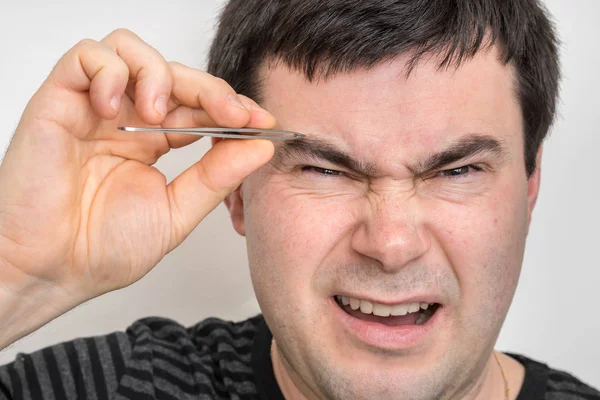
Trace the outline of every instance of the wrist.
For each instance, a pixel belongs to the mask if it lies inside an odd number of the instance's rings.
[[[0,255],[0,350],[26,336],[77,305],[65,292],[52,283],[26,276]]]

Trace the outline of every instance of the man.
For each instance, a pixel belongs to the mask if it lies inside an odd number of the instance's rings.
[[[541,145],[554,117],[559,77],[555,31],[537,0],[406,1],[298,0],[232,0],[225,9],[210,55],[209,74],[169,62],[129,31],[115,31],[100,42],[82,41],[65,55],[27,106],[0,170],[0,343],[2,348],[84,301],[137,281],[186,238],[193,228],[224,199],[236,230],[246,237],[253,283],[263,315],[236,324],[211,318],[187,329],[169,320],[151,318],[136,322],[127,332],[77,340],[22,356],[0,370],[1,398],[66,398],[461,399],[600,399],[600,393],[569,375],[520,355],[492,351],[517,285],[529,223],[539,190]],[[170,183],[151,165],[171,148],[187,145],[194,139],[175,135],[125,134],[116,130],[119,125],[208,126],[279,128],[306,133],[306,139],[274,144],[263,141],[213,140],[214,147],[197,163]]]

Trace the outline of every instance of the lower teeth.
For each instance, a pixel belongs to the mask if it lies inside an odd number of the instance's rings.
[[[421,325],[425,323],[429,318],[429,316],[424,313],[420,313],[419,317],[418,318],[415,323],[417,325]]]
[[[429,307],[429,308],[425,310],[421,310],[420,314],[415,323],[417,325],[421,325],[428,321],[437,309],[437,305],[434,305]]]

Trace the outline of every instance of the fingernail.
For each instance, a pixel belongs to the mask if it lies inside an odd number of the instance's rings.
[[[111,98],[110,103],[111,108],[118,112],[120,107],[121,97],[119,96],[115,96]]]
[[[154,104],[154,109],[155,107],[156,111],[162,115],[166,115],[167,113],[167,100],[166,96],[162,95],[158,97],[157,98]]]
[[[228,98],[230,103],[233,105],[244,109],[247,110],[247,109],[241,101],[239,97],[238,96],[234,94],[230,94]]]

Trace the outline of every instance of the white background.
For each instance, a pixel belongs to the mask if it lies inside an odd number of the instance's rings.
[[[600,195],[597,163],[600,149],[599,116],[600,28],[596,17],[600,14],[600,0],[546,0],[547,5],[555,17],[563,43],[564,78],[559,119],[545,147],[541,195],[535,212],[519,289],[498,343],[497,349],[522,353],[573,373],[594,386],[600,387],[600,263],[598,259],[600,218]],[[133,30],[170,60],[175,60],[191,66],[204,68],[206,53],[223,0],[197,0],[161,2],[124,0],[106,0],[102,2],[22,0],[0,2],[0,156],[7,145],[28,100],[63,53],[82,38],[100,39],[115,28],[124,27]],[[124,329],[136,319],[152,315],[170,317],[188,326],[210,315],[237,320],[259,312],[250,283],[243,239],[233,232],[225,208],[221,206],[201,224],[182,246],[166,257],[146,278],[126,289],[103,296],[77,308],[0,353],[0,364],[11,361],[17,352],[26,352],[75,337],[96,335]],[[189,147],[171,152],[157,165],[170,179],[196,161],[206,149],[207,141],[201,141]]]

